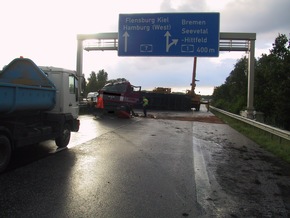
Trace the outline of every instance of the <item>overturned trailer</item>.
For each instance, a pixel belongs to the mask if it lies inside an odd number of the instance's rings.
[[[192,106],[191,104],[191,100],[190,96],[183,94],[179,94],[169,93],[171,94],[164,93],[144,92],[142,92],[142,95],[147,97],[146,98],[149,100],[149,104],[148,108],[154,110],[162,110],[181,111],[186,111],[191,110]]]

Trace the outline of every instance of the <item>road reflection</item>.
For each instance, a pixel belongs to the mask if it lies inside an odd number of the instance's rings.
[[[79,117],[80,121],[80,128],[78,132],[72,132],[71,137],[70,144],[69,142],[68,148],[71,148],[91,140],[101,135],[111,131],[114,129],[119,128],[124,125],[128,124],[130,122],[134,122],[140,119],[136,117],[131,119],[121,119],[114,115],[106,115],[102,118],[96,119],[91,115],[82,115]]]

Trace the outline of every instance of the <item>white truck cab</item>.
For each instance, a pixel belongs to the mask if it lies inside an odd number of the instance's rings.
[[[78,80],[76,76],[76,72],[74,71],[61,68],[51,67],[44,67],[40,66],[41,70],[45,72],[48,77],[54,84],[56,88],[56,102],[55,106],[51,112],[53,112],[70,113],[75,119],[77,118],[79,113],[78,100]]]

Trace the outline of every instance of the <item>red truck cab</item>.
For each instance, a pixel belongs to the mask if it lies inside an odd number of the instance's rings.
[[[131,85],[131,83],[127,81],[123,81],[125,82],[119,82],[109,83],[104,86],[100,91],[99,89],[99,94],[103,97],[104,105],[104,109],[109,112],[115,112],[121,110],[131,111],[131,110],[136,104],[140,103],[141,97],[141,86],[135,86]]]

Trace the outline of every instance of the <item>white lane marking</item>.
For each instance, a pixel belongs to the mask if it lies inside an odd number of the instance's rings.
[[[210,197],[211,189],[211,185],[209,179],[208,173],[207,171],[203,153],[201,147],[201,143],[199,139],[193,136],[193,161],[195,176],[196,191],[197,201],[203,208],[205,211],[209,212],[210,208],[212,208],[212,206],[208,200]]]

